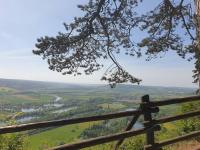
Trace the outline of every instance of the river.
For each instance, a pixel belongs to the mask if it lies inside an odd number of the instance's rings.
[[[52,108],[58,108],[63,106],[65,105],[59,102],[62,100],[62,97],[60,97],[57,95],[52,95],[56,98],[53,101],[53,102],[46,104],[45,104],[42,106],[38,108],[39,107],[35,108],[34,107],[28,108],[23,108],[22,107],[21,112],[25,113],[29,113],[34,112],[41,111],[45,109]],[[30,121],[36,119],[40,118],[39,117],[31,116],[27,116],[20,118],[16,120],[18,123],[22,123]],[[57,112],[55,111],[53,112],[58,113],[59,111],[62,112],[66,111],[68,110],[60,109],[62,110],[57,110]],[[70,108],[68,108],[66,109],[70,110]]]

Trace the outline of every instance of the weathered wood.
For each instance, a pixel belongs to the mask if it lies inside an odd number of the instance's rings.
[[[147,131],[152,130],[156,131],[160,130],[160,126],[156,125],[158,126],[156,126],[149,128],[143,128],[135,130],[129,131],[124,132],[116,134],[105,136],[103,136],[87,140],[71,144],[67,144],[56,147],[49,149],[50,150],[75,150],[84,148],[94,146],[100,144],[106,143],[118,140],[131,137],[146,133]]]
[[[125,131],[127,131],[131,130],[137,121],[140,115],[140,114],[136,115],[135,115],[132,119],[130,123],[128,125]],[[115,146],[115,150],[117,150],[121,144],[122,144],[125,139],[122,139],[118,141]]]
[[[144,114],[144,112],[155,113],[159,112],[159,108],[157,107],[146,107],[146,111],[145,109],[144,111],[142,107],[140,107],[141,110]],[[125,131],[127,131],[131,130],[136,122],[140,115],[137,116],[136,114],[128,125]],[[117,150],[122,143],[123,143],[124,139],[123,139],[119,141],[118,141],[115,146],[115,150]]]
[[[154,124],[161,124],[169,122],[176,121],[183,119],[190,118],[191,117],[200,116],[200,111],[192,111],[194,112],[189,112],[187,113],[174,116],[165,117],[155,120],[153,120]],[[148,124],[151,122],[148,121],[143,123],[148,126]]]
[[[177,98],[165,100],[159,101],[152,101],[148,103],[150,104],[148,104],[150,107],[161,106],[173,104],[177,104],[182,103],[196,101],[200,101],[200,96],[190,96],[192,97]]]
[[[81,118],[67,119],[51,121],[47,121],[35,123],[31,123],[27,124],[18,125],[3,127],[0,128],[0,134],[10,133],[23,131],[35,129],[48,127],[59,126],[74,124],[87,122],[96,121],[111,119],[124,117],[129,116],[137,115],[143,113],[139,110],[135,110],[131,111],[128,111],[112,113],[103,115],[87,117]]]
[[[150,108],[149,110],[149,105],[148,105],[150,101],[149,99],[149,95],[144,95],[142,98],[142,102],[141,109],[143,110],[144,114],[144,121],[148,121],[149,123],[149,124],[144,126],[147,128],[148,127],[152,127],[154,125],[152,121],[152,116],[150,110],[149,112]],[[146,134],[146,141],[148,145],[154,145],[155,143],[154,131],[152,130],[148,130]]]
[[[198,94],[200,94],[200,64],[199,66],[200,58],[200,1],[198,0],[194,0],[194,6],[195,10],[194,21],[196,29],[195,34],[196,34],[195,47],[195,55],[194,55],[196,60],[195,65],[195,69],[196,69],[198,73],[198,77],[195,78],[198,78],[198,83],[197,81],[199,88],[198,86],[199,90],[198,88]]]
[[[194,131],[194,132],[181,136],[167,140],[160,142],[153,146],[151,145],[150,145],[145,146],[151,150],[156,150],[154,149],[159,148],[169,145],[182,141],[196,137],[200,136],[200,131]]]

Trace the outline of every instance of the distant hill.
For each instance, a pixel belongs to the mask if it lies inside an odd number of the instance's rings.
[[[7,79],[0,79],[0,87],[4,87],[11,88],[22,91],[45,91],[43,90],[50,91],[60,91],[64,92],[70,89],[71,90],[76,90],[84,92],[95,93],[95,92],[110,93],[116,93],[116,94],[120,93],[129,94],[136,94],[141,95],[145,94],[156,95],[191,95],[195,93],[195,89],[193,88],[172,87],[150,86],[128,85],[122,84],[123,85],[118,85],[116,88],[112,89],[107,85],[95,85],[77,84],[59,83],[53,82],[33,81],[27,80]]]
[[[71,84],[61,83],[49,82],[37,81],[25,80],[9,79],[0,79],[0,87],[6,87],[15,89],[23,91],[32,90],[40,90],[61,89],[72,88],[76,88],[80,87],[79,85]]]

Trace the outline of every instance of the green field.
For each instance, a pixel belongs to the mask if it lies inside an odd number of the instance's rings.
[[[79,139],[79,137],[82,131],[90,126],[91,126],[95,123],[81,123],[83,124],[72,125],[61,127],[50,130],[33,135],[28,137],[27,143],[28,147],[29,150],[36,150],[43,149],[60,145],[60,144],[64,144],[76,141],[80,140]]]
[[[105,103],[98,105],[104,109],[120,109],[128,107],[120,103]]]

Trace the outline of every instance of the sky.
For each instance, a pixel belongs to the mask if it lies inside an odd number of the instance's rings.
[[[89,76],[80,76],[76,77],[65,75],[49,70],[46,61],[42,60],[40,56],[36,56],[31,52],[35,47],[36,39],[46,35],[51,36],[56,35],[58,31],[64,31],[63,22],[70,23],[73,19],[73,17],[82,15],[82,13],[76,6],[88,1],[86,0],[14,0],[0,0],[0,78],[33,80],[46,81],[50,81],[70,83],[99,84],[104,83],[100,79],[106,68]],[[141,85],[170,86],[185,87],[197,87],[193,84],[192,71],[194,68],[193,62],[188,62],[179,57],[174,52],[170,52],[165,55],[165,57],[146,62],[144,58],[137,58],[125,56],[120,57],[120,63],[133,75],[142,79]],[[148,7],[155,6],[152,0]],[[105,66],[109,66],[110,62],[106,60]],[[135,36],[140,36],[139,34]]]

